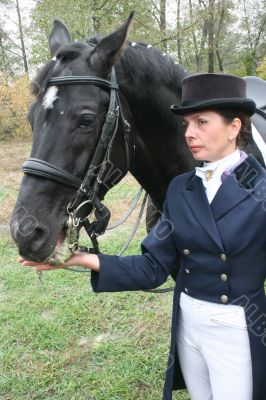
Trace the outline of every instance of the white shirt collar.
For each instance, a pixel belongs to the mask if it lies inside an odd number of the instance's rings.
[[[215,170],[219,167],[224,167],[224,170],[229,168],[236,164],[240,159],[240,152],[238,148],[234,151],[234,152],[223,158],[217,161],[213,162],[208,162],[204,161],[203,166],[209,169]]]
[[[228,169],[232,167],[239,162],[241,156],[240,155],[240,150],[237,148],[234,152],[223,158],[217,161],[213,162],[206,162],[205,160],[202,167],[195,167],[196,173],[196,175],[200,176],[203,180],[207,180],[206,177],[206,171],[208,170],[212,170],[213,172],[213,176],[219,177],[220,178],[223,172]]]
[[[204,186],[206,190],[206,193],[209,203],[211,202],[219,188],[221,184],[221,177],[224,171],[229,169],[233,167],[240,161],[241,155],[240,150],[236,149],[234,152],[223,158],[217,161],[213,162],[204,162],[202,167],[195,167],[195,174],[201,178]],[[207,175],[206,171],[211,171],[212,171],[211,175],[212,175],[211,179],[207,179]]]

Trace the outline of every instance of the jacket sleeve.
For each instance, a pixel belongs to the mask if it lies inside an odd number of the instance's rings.
[[[166,201],[164,205],[164,209],[162,214],[155,226],[141,244],[141,249],[142,255],[124,256],[118,256],[103,254],[99,254],[100,264],[100,272],[92,271],[91,278],[92,287],[95,292],[107,292],[151,289],[159,286],[165,282],[173,267],[178,256],[178,251],[173,236],[173,224],[170,220]]]

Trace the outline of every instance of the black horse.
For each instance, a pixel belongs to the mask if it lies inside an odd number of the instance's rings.
[[[70,256],[69,251],[64,249],[63,242],[66,242],[66,222],[73,205],[79,206],[85,202],[86,215],[95,205],[100,204],[109,188],[121,180],[129,170],[148,193],[157,209],[161,211],[168,183],[176,175],[192,169],[195,163],[185,143],[183,131],[182,121],[170,111],[171,104],[180,104],[182,80],[186,74],[183,68],[166,55],[151,47],[140,43],[131,43],[126,40],[132,17],[131,14],[125,24],[113,33],[103,38],[93,38],[84,43],[71,41],[67,28],[59,21],[55,21],[54,26],[49,38],[49,44],[53,59],[42,68],[32,85],[36,98],[30,108],[29,117],[33,132],[33,142],[30,161],[24,168],[26,174],[23,179],[11,223],[12,235],[18,246],[20,254],[26,259],[39,262],[50,259],[56,248],[57,259],[61,262]],[[101,143],[100,155],[105,154],[104,163],[109,165],[106,172],[101,170],[103,158],[95,156]],[[251,137],[247,150],[256,155],[256,146]],[[92,193],[91,188],[93,184],[95,202],[86,200]],[[75,189],[83,179],[83,185],[77,196]],[[84,177],[88,178],[84,184]]]

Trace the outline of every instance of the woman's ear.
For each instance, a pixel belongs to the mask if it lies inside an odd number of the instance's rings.
[[[240,119],[238,118],[234,118],[232,122],[230,124],[229,140],[232,141],[234,139],[236,139],[241,129],[242,123]]]

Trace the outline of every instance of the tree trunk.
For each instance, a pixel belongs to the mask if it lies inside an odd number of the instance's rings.
[[[22,55],[23,59],[23,62],[25,73],[28,74],[29,70],[28,71],[28,66],[26,53],[25,46],[23,30],[22,26],[21,15],[20,11],[19,0],[16,0],[16,7],[18,18],[19,31],[21,46]]]
[[[219,10],[219,19],[218,28],[215,35],[215,41],[214,48],[215,46],[216,55],[218,62],[220,72],[224,72],[223,65],[223,63],[219,48],[220,48],[220,40],[222,28],[224,22],[225,16],[226,7],[226,3],[227,2],[223,1],[221,3],[221,10]]]
[[[207,18],[204,22],[204,24],[202,30],[202,34],[201,39],[200,48],[198,56],[198,71],[202,71],[203,61],[204,56],[204,52],[206,41],[208,34],[208,22]]]
[[[214,70],[214,6],[215,0],[209,0],[209,7],[208,14],[209,12],[208,21],[208,72],[213,74]]]
[[[181,0],[177,0],[177,21],[176,25],[177,35],[177,47],[178,61],[181,65],[182,63],[182,53],[181,36],[181,23],[180,16]]]
[[[200,66],[198,50],[197,40],[194,28],[193,28],[192,32],[192,36],[194,47],[195,56],[196,64],[196,70],[199,71]],[[194,21],[193,14],[193,9],[192,2],[193,1],[189,0],[189,12],[191,24],[192,26]]]
[[[222,59],[218,48],[216,48],[216,54],[218,62],[219,67],[219,71],[222,72],[224,72]]]
[[[95,13],[92,17],[93,30],[94,34],[98,34],[100,31],[100,22],[98,17]]]
[[[1,59],[0,70],[4,72],[7,72],[8,68],[7,65],[7,61],[5,51],[3,44],[2,38],[0,34],[0,53]]]
[[[160,0],[160,32],[163,49],[167,52],[167,43],[164,39],[166,38],[166,0]]]

